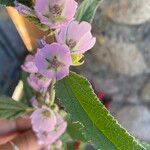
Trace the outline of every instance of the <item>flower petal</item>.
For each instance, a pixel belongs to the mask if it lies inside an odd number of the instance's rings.
[[[76,50],[72,53],[77,54],[81,54],[92,48],[95,44],[96,42],[96,38],[91,36],[93,35],[89,32],[83,37],[82,37],[76,47],[77,47],[77,50]]]
[[[35,63],[38,69],[39,73],[40,73],[44,76],[50,79],[56,79],[54,78],[61,79],[65,76],[65,71],[67,76],[68,75],[68,71],[70,66],[72,63],[71,55],[69,49],[66,45],[62,45],[57,43],[51,43],[53,44],[48,44],[44,47],[41,49],[39,49],[35,57]],[[53,61],[56,56],[56,62],[57,60],[60,64],[59,66],[55,66],[56,68],[50,68],[47,66],[51,66]],[[59,76],[62,74],[62,77]],[[54,63],[53,66],[54,67]],[[48,62],[49,61],[51,62]]]
[[[75,41],[79,41],[87,32],[91,31],[91,25],[87,22],[84,21],[79,24],[77,21],[72,21],[69,25],[67,33],[68,38],[70,39],[74,39]]]
[[[35,64],[34,60],[35,60],[34,56],[30,55],[28,55],[25,60],[25,63],[21,66],[24,71],[30,73],[37,73],[38,70]]]
[[[66,0],[62,15],[63,17],[64,15],[67,20],[71,20],[74,16],[76,12],[77,6],[78,8],[78,3],[76,1],[72,0]]]

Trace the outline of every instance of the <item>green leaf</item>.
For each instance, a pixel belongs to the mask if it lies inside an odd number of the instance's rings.
[[[68,142],[68,141],[72,141],[72,139],[68,133],[66,131],[60,138],[60,139],[63,143],[64,144]]]
[[[3,96],[1,97],[0,98],[0,118],[9,119],[11,119],[16,118],[25,114],[26,113],[27,113],[33,109],[23,104],[12,99],[8,97]]]
[[[0,3],[1,5],[12,6],[14,5],[13,0],[0,0]]]
[[[101,0],[84,0],[79,7],[79,8],[76,14],[76,20],[80,21],[78,22],[85,21],[92,23],[90,22],[92,22],[95,15],[97,9],[99,5]]]
[[[14,0],[0,0],[0,4],[3,5],[10,6],[14,6]],[[28,6],[32,6],[32,0],[18,0],[18,2]]]
[[[30,7],[33,5],[33,0],[18,0],[18,2]]]
[[[150,150],[150,144],[144,142],[140,143],[147,149],[145,150]]]
[[[40,20],[38,18],[31,16],[27,16],[29,17],[25,17],[31,22],[34,23],[36,27],[40,29],[40,30],[47,31],[49,30],[49,27],[43,24],[41,24]]]
[[[31,105],[30,101],[34,94],[33,90],[32,90],[27,81],[28,73],[24,72],[22,72],[22,76],[23,86],[23,93],[24,91],[23,96],[21,100],[21,102],[22,102],[28,105],[28,106],[32,106]]]
[[[71,123],[73,122],[68,122],[66,133],[67,132],[73,140],[80,140],[84,142],[85,140],[85,138],[83,134],[81,133],[83,132],[79,132],[81,131],[79,130],[83,128],[82,124],[78,122],[75,122]]]
[[[78,121],[82,123],[84,127],[84,128],[80,130],[85,134],[86,138],[86,140],[94,144],[95,148],[98,150],[102,149],[103,150],[117,150],[115,149],[122,150],[144,150],[144,147],[137,142],[133,137],[129,135],[126,130],[121,127],[118,123],[109,113],[104,107],[94,93],[90,84],[86,79],[76,74],[71,72],[69,76],[60,81],[56,84],[56,94],[59,99],[61,104],[70,115],[73,121]]]
[[[67,143],[67,150],[75,150],[74,143],[75,142],[71,142]]]

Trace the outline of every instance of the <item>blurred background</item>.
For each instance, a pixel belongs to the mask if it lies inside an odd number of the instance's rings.
[[[141,140],[150,141],[150,1],[144,0],[103,0],[96,14],[93,24],[93,32],[97,39],[97,44],[92,50],[87,53],[85,60],[86,60],[84,65],[76,69],[85,76],[91,81],[95,88],[97,92],[102,93],[99,95],[103,97],[103,93],[109,96],[109,100],[112,100],[111,105],[108,107],[111,112],[126,129],[133,135]]]
[[[150,1],[144,0],[105,0],[102,1],[94,20],[93,25],[93,33],[97,38],[97,43],[93,49],[86,54],[85,64],[75,70],[88,78],[91,82],[96,92],[100,98],[104,99],[109,110],[130,133],[139,139],[150,142]],[[19,80],[20,71],[20,67],[27,53],[27,49],[16,28],[10,17],[5,9],[1,7],[0,10],[0,93],[11,96],[14,89]],[[39,31],[35,30],[37,34]],[[107,105],[108,101],[110,105]]]
[[[21,69],[20,67],[24,60],[24,58],[27,52],[26,48],[16,29],[16,28],[7,12],[7,11],[4,7],[0,6],[0,92],[1,96],[3,94],[10,96],[13,94],[14,89],[16,86],[20,77],[20,73]]]

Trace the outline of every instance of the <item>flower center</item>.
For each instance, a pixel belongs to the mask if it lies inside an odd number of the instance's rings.
[[[55,127],[55,131],[57,131],[58,130],[60,125],[56,125]]]
[[[64,20],[65,19],[61,16],[63,9],[63,5],[59,6],[61,5],[55,4],[52,8],[49,4],[48,8],[49,10],[42,15],[45,17],[51,22],[55,23],[56,22],[60,22]]]
[[[57,57],[55,55],[52,60],[51,60],[47,58],[46,57],[47,65],[47,69],[54,69],[56,72],[58,68],[61,67],[65,66],[62,62],[58,61]]]
[[[43,117],[50,118],[51,117],[51,113],[47,110],[44,110],[42,113]]]
[[[37,73],[35,73],[35,74],[38,79],[42,79],[43,77],[41,74]]]
[[[45,138],[49,137],[48,136],[48,133],[46,132],[44,132],[42,133]]]
[[[70,47],[69,48],[73,49],[76,45],[76,41],[72,40],[74,39],[69,39],[66,44]]]
[[[60,16],[62,13],[62,8],[57,4],[56,4],[52,7],[51,11],[54,16]]]

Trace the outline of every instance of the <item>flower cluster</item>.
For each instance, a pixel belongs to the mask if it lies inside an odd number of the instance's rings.
[[[32,125],[33,129],[36,133],[39,140],[39,144],[45,144],[47,145],[52,144],[58,140],[58,139],[65,131],[67,124],[59,114],[54,112],[49,108],[47,106],[43,106],[40,108],[35,110],[31,116]]]
[[[26,57],[25,62],[22,66],[22,68],[25,72],[29,73],[28,83],[37,94],[31,100],[35,111],[32,113],[31,118],[32,125],[40,144],[55,146],[62,145],[59,140],[60,136],[64,133],[67,125],[60,113],[59,109],[55,110],[53,109],[55,97],[54,85],[57,80],[61,80],[69,74],[69,70],[70,66],[74,66],[81,65],[83,62],[82,58],[83,58],[85,52],[92,48],[96,42],[96,38],[92,36],[91,31],[91,25],[87,22],[84,21],[80,22],[76,21],[74,17],[77,9],[77,3],[73,0],[36,0],[34,6],[30,8],[19,3],[15,1],[16,8],[23,16],[28,17],[33,17],[39,19],[40,23],[45,25],[49,27],[54,33],[54,41],[50,44],[46,43],[43,39],[39,42],[40,44],[35,53]]]
[[[40,0],[36,0],[34,7],[33,8],[35,9],[28,8],[28,7],[21,4],[16,1],[15,2],[16,8],[19,12],[21,14],[25,16],[37,17],[40,21],[41,23],[46,25],[50,27],[52,29],[56,29],[66,25],[72,20],[73,20],[74,15],[75,15],[78,4],[73,0]]]

